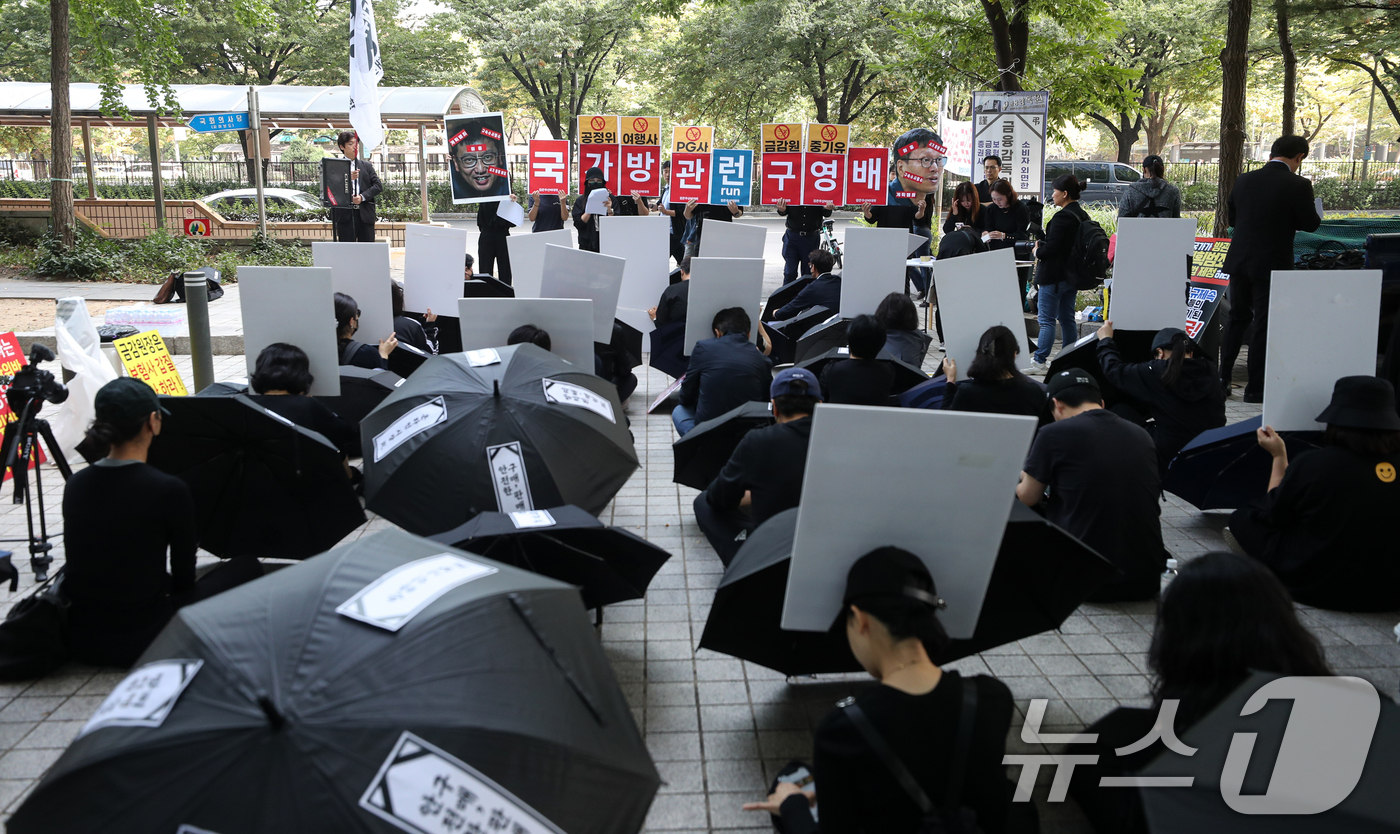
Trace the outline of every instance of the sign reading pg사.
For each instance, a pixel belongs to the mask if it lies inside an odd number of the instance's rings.
[[[80,731],[78,738],[105,727],[159,727],[173,709],[177,700],[205,662],[199,659],[169,659],[146,664],[134,670],[109,694]]]
[[[130,376],[142,380],[159,395],[187,396],[187,391],[160,334],[155,329],[116,340],[112,343]]]
[[[405,563],[382,575],[335,609],[338,614],[390,631],[398,631],[431,603],[455,587],[498,572],[497,568],[477,563],[453,554],[445,553]]]

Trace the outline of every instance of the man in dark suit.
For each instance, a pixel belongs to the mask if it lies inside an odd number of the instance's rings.
[[[1293,135],[1281,137],[1272,144],[1270,161],[1264,167],[1238,176],[1228,201],[1228,217],[1234,233],[1222,270],[1229,275],[1230,314],[1222,346],[1221,374],[1228,395],[1233,367],[1241,347],[1248,337],[1247,380],[1243,397],[1245,402],[1258,403],[1263,401],[1268,309],[1271,271],[1293,269],[1293,239],[1297,230],[1313,232],[1322,222],[1316,211],[1311,181],[1295,174],[1309,150],[1307,140]]]
[[[337,240],[341,242],[373,242],[376,219],[375,198],[382,190],[382,184],[373,166],[366,160],[358,159],[360,145],[358,137],[354,132],[347,131],[339,133],[338,142],[341,152],[351,160],[351,179],[352,207],[332,208]]]
[[[790,368],[779,373],[770,385],[770,398],[776,425],[754,430],[745,435],[716,479],[697,496],[693,504],[697,522],[724,564],[728,565],[749,533],[777,513],[799,506],[811,429],[811,415],[817,403],[822,401],[818,380],[808,369]]]
[[[833,314],[839,313],[841,292],[841,275],[831,273],[835,264],[834,255],[824,250],[817,250],[810,255],[810,270],[815,279],[800,291],[793,300],[773,313],[773,319],[778,320],[790,319],[815,306],[820,305],[825,307]]]
[[[982,206],[989,206],[993,204],[991,186],[1001,179],[1000,174],[1002,166],[1002,158],[997,155],[988,155],[982,161],[984,168],[984,180],[975,185],[979,196],[979,200]]]
[[[733,307],[719,311],[711,322],[715,338],[698,341],[691,354],[680,392],[680,403],[672,411],[673,423],[678,433],[684,435],[697,424],[721,415],[747,402],[761,402],[768,399],[772,364],[766,353],[771,352],[771,343],[765,338],[766,351],[760,352],[750,339],[751,319],[742,307]]]

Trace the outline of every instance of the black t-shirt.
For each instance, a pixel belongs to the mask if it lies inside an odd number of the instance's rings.
[[[888,406],[896,375],[893,366],[886,361],[875,359],[845,359],[827,364],[820,377],[825,403]]]
[[[1155,446],[1145,430],[1104,409],[1094,409],[1040,428],[1023,468],[1027,474],[1049,487],[1049,497],[1045,506],[1047,518],[1084,542],[1126,574],[1122,581],[1101,590],[1122,599],[1147,599],[1155,594],[1166,559],[1160,525],[1160,479]]]
[[[674,321],[684,322],[688,311],[689,280],[682,280],[668,286],[663,292],[658,303],[655,323],[658,327]]]
[[[1045,388],[1030,378],[1019,375],[1000,380],[970,379],[954,384],[952,395],[945,394],[943,404],[945,410],[1031,416],[1040,418],[1045,414],[1048,400]]]
[[[560,196],[543,194],[539,196],[539,208],[532,226],[532,232],[541,232],[559,230],[564,228],[563,220],[560,215]],[[532,195],[528,197],[527,212],[534,207],[536,197]]]
[[[737,509],[745,491],[752,491],[751,515],[754,525],[760,525],[777,513],[799,506],[810,438],[811,418],[804,418],[753,430],[744,436],[717,478],[706,490],[706,499],[711,506],[727,510]]]
[[[820,229],[824,218],[832,216],[832,209],[816,206],[788,206],[784,211],[785,225],[786,229],[807,233],[811,233]]]

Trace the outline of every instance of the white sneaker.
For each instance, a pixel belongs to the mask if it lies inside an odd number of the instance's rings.
[[[1030,366],[1024,369],[1023,372],[1029,375],[1044,375],[1048,370],[1048,364],[1032,360]]]

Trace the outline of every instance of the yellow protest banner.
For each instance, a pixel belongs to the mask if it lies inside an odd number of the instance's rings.
[[[797,153],[802,151],[803,124],[798,123],[786,123],[782,124],[762,124],[761,143],[762,153]]]
[[[709,153],[712,149],[714,128],[710,126],[678,125],[673,126],[672,153]]]
[[[129,375],[148,384],[159,395],[187,396],[188,392],[158,331],[151,330],[139,334],[115,340],[113,344]]]
[[[623,117],[619,120],[621,129],[621,145],[660,145],[660,117]]]
[[[807,125],[807,151],[813,153],[845,154],[849,146],[849,126],[812,123]]]
[[[579,115],[578,121],[579,144],[618,144],[618,117],[614,115]]]

